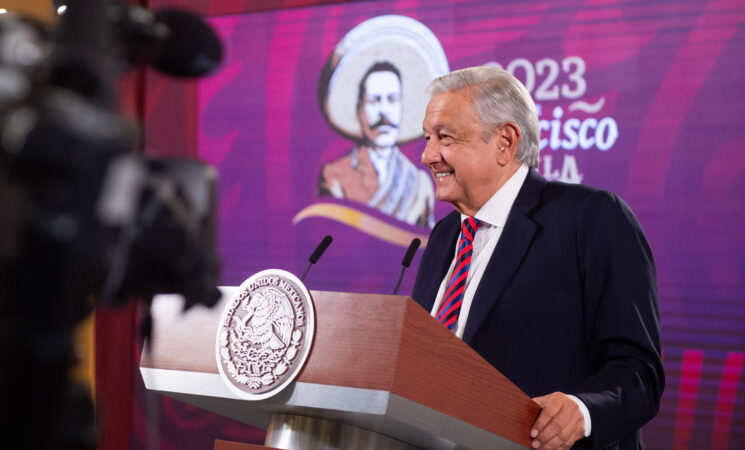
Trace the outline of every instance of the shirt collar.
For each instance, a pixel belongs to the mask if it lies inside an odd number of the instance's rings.
[[[395,151],[395,147],[391,147],[384,149],[376,150],[369,147],[367,149],[367,153],[379,177],[379,180],[384,180],[387,174],[388,165],[392,159],[392,155]]]
[[[526,165],[522,164],[518,169],[502,187],[495,192],[492,196],[475,215],[476,218],[485,223],[493,226],[504,227],[511,208],[527,176],[529,169]],[[461,222],[468,216],[461,214]]]

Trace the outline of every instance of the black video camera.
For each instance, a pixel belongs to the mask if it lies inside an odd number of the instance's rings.
[[[97,305],[120,305],[133,296],[148,299],[159,293],[179,293],[185,297],[187,308],[197,304],[213,306],[219,298],[217,257],[215,251],[216,193],[216,169],[195,160],[150,158],[137,151],[138,131],[117,111],[115,85],[117,71],[126,65],[148,62],[169,74],[196,77],[215,68],[221,57],[221,42],[200,18],[184,11],[164,11],[155,15],[141,8],[102,0],[69,0],[58,30],[50,31],[13,15],[0,15],[0,360],[0,398],[18,408],[14,419],[4,425],[17,428],[3,435],[34,435],[34,448],[92,448],[79,437],[64,437],[57,429],[66,406],[65,382],[71,361],[73,327]],[[51,429],[50,433],[40,432],[40,423]]]

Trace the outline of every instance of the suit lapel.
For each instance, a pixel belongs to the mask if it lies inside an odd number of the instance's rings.
[[[428,311],[432,310],[438,290],[454,256],[455,247],[460,231],[460,215],[457,211],[453,211],[444,219],[442,224],[443,230],[443,237],[441,241],[439,237],[436,241],[444,243],[437,245],[432,238],[426,250],[432,251],[432,256],[426,259],[435,263],[431,269],[428,276],[428,280],[424,285],[426,289],[422,297],[423,301],[422,306]]]
[[[537,229],[537,225],[527,214],[539,203],[541,191],[547,181],[531,168],[514,203],[501,236],[483,275],[474,297],[463,336],[463,340],[469,344],[485,318],[496,303],[502,292],[518,268],[530,246]]]

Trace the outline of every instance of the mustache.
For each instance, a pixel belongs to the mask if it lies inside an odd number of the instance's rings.
[[[398,129],[399,125],[395,124],[389,119],[384,115],[381,115],[379,119],[374,123],[370,125],[370,129],[373,130],[385,125]]]

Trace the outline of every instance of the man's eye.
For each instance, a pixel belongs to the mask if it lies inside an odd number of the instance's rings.
[[[438,138],[443,146],[450,146],[454,144],[455,140],[453,136],[449,135],[442,135]]]

